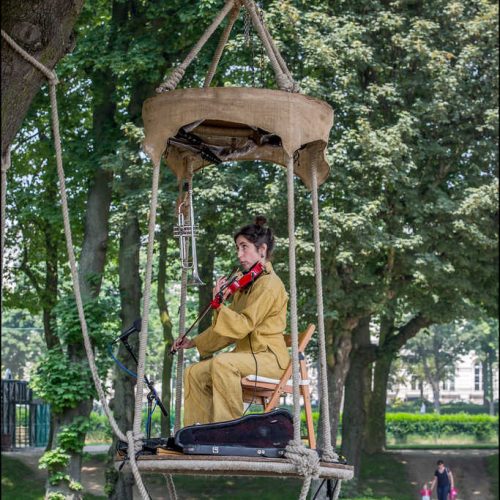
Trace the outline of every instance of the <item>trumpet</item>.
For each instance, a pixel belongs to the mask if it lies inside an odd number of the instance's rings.
[[[177,211],[178,223],[174,228],[174,237],[179,238],[180,256],[182,269],[192,269],[191,277],[187,284],[191,286],[202,286],[206,284],[201,280],[198,271],[198,265],[196,247],[196,237],[198,233],[198,226],[194,224],[194,212],[193,205],[192,188],[190,183],[186,182],[184,188],[187,192],[187,196],[185,195],[183,201],[179,203]],[[189,208],[189,214],[188,223],[186,223],[185,213]],[[191,259],[189,253],[189,247],[191,247]]]

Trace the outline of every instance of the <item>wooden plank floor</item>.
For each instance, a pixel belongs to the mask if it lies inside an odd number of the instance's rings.
[[[295,465],[289,459],[270,458],[200,455],[186,455],[185,454],[165,454],[140,456],[137,461],[138,467],[141,472],[176,474],[207,475],[219,475],[244,476],[248,475],[261,476],[301,477],[296,471]],[[320,462],[320,478],[336,478],[346,480],[352,479],[354,472],[353,466],[327,462]],[[121,466],[124,459],[120,458],[115,461],[116,469]],[[128,461],[124,467],[129,468]]]

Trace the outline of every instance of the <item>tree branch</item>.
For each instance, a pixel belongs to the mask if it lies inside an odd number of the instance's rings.
[[[377,358],[388,351],[395,352],[399,351],[402,347],[422,329],[431,325],[432,321],[420,313],[419,313],[411,319],[404,325],[395,330],[396,334],[387,335],[385,342],[377,348]]]

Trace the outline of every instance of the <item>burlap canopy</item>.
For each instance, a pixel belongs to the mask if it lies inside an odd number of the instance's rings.
[[[276,90],[249,88],[224,87],[220,88],[196,88],[176,90],[158,95],[145,101],[143,108],[143,117],[145,133],[144,149],[156,164],[164,154],[168,165],[180,179],[186,177],[190,163],[195,171],[214,162],[202,157],[196,149],[177,141],[179,129],[183,128],[200,139],[202,147],[207,147],[223,161],[250,160],[263,160],[286,166],[288,158],[295,156],[295,172],[303,181],[307,187],[311,187],[310,169],[313,155],[317,155],[318,185],[328,177],[329,166],[324,155],[330,130],[333,124],[333,110],[327,103],[304,95]]]

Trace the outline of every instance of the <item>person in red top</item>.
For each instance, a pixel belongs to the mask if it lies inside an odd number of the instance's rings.
[[[454,489],[454,480],[452,472],[445,465],[443,460],[437,460],[437,468],[435,472],[434,477],[431,484],[431,491],[432,491],[437,482],[437,492],[438,500],[448,500],[448,497],[450,494],[451,489]]]

